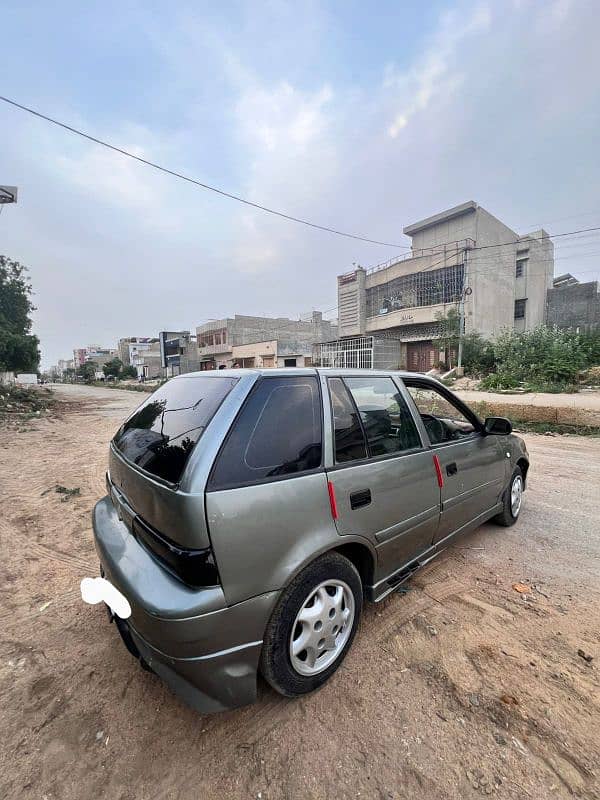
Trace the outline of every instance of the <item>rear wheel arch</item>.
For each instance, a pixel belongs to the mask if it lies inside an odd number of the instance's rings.
[[[356,568],[360,576],[363,587],[363,591],[368,587],[372,586],[374,582],[375,566],[375,558],[368,546],[359,542],[351,542],[334,548],[333,551],[339,553],[347,558]]]

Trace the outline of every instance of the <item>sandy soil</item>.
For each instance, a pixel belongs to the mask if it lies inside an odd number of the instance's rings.
[[[457,543],[409,584],[408,591],[366,609],[356,641],[343,667],[321,691],[300,700],[288,701],[261,684],[259,701],[252,707],[204,718],[182,705],[155,677],[141,670],[122,645],[102,608],[83,605],[77,587],[82,576],[98,574],[90,527],[91,507],[102,494],[108,440],[127,411],[141,401],[139,394],[66,386],[69,402],[58,419],[29,422],[25,432],[0,430],[0,797],[44,800],[170,798],[357,798],[438,800],[442,798],[600,798],[600,530],[597,507],[600,478],[600,440],[587,438],[526,436],[532,459],[530,484],[520,522],[510,530],[488,525]],[[60,495],[52,489],[57,484],[81,490],[79,496]],[[531,586],[524,596],[511,588],[516,581]],[[594,657],[588,664],[577,650]]]

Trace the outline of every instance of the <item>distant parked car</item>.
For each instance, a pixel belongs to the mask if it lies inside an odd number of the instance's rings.
[[[508,527],[518,519],[529,466],[527,450],[507,419],[492,417],[482,421],[441,383],[419,374],[383,371],[288,369],[206,371],[173,378],[146,399],[119,429],[110,446],[107,494],[92,512],[95,541],[105,582],[96,582],[101,595],[118,613],[109,612],[129,650],[189,703],[203,712],[231,708],[255,700],[258,671],[281,694],[297,697],[322,685],[338,669],[355,635],[364,600],[379,602],[449,545],[457,534],[472,530],[491,518]]]

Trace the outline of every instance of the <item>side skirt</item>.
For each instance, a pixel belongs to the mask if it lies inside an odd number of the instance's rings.
[[[366,598],[372,602],[379,602],[393,592],[420,569],[437,557],[450,545],[455,537],[471,532],[502,511],[503,504],[499,503],[492,508],[480,515],[429,547],[418,557],[382,579],[372,586],[365,587]]]

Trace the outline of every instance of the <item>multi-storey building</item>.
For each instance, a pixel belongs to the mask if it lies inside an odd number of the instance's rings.
[[[73,350],[73,359],[75,368],[82,366],[85,362],[93,362],[100,367],[117,356],[117,350],[108,348],[104,348],[99,345],[92,344],[82,348],[77,348]]]
[[[200,369],[214,369],[220,366],[232,366],[242,361],[246,366],[263,364],[267,366],[303,366],[311,361],[313,343],[337,337],[337,326],[323,319],[321,312],[313,311],[307,319],[293,320],[286,318],[255,317],[242,315],[205,323],[196,329]]]
[[[149,350],[153,343],[159,342],[157,338],[145,337],[128,337],[119,339],[118,344],[118,356],[124,366],[131,366],[133,356],[146,350]]]
[[[504,329],[526,330],[544,322],[547,290],[551,288],[554,269],[553,244],[544,229],[521,236],[475,202],[471,201],[405,227],[403,232],[412,238],[411,252],[367,270],[360,267],[338,276],[339,341],[326,343],[315,351],[316,358],[325,364],[343,363],[347,366],[376,366],[378,351],[385,354],[382,362],[414,370],[425,371],[436,365],[440,357],[437,341],[442,329],[441,319],[464,300],[465,330],[491,337]],[[397,343],[394,357],[390,353],[389,338]]]

